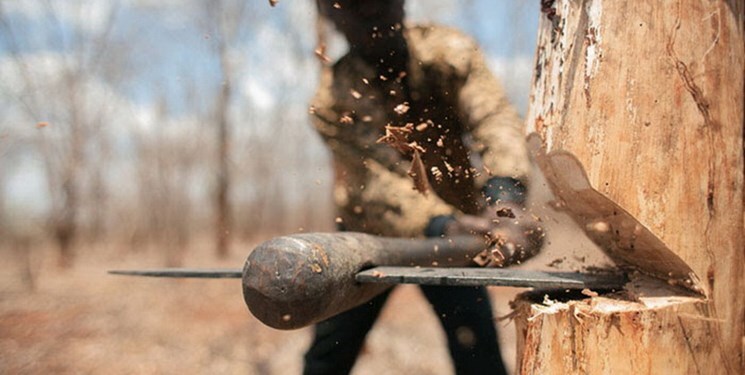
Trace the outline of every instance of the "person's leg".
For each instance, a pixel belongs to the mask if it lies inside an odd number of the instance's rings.
[[[423,293],[433,307],[446,333],[447,337],[449,350],[453,359],[456,374],[506,374],[499,347],[489,295],[484,287],[461,287],[421,286]]]
[[[314,328],[314,336],[310,347],[305,355],[304,375],[322,374],[327,375],[348,374],[352,369],[365,338],[378,316],[390,292],[388,290],[367,303],[335,316],[317,324]]]

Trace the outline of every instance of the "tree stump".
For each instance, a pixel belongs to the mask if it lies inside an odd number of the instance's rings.
[[[710,0],[647,1],[543,0],[533,85],[527,120],[536,157],[562,207],[619,266],[638,270],[641,276],[622,293],[558,302],[549,297],[544,304],[525,294],[515,302],[518,337],[518,367],[521,374],[603,373],[608,374],[743,374],[745,337],[745,246],[743,239],[743,129],[745,125],[745,4],[741,1]]]

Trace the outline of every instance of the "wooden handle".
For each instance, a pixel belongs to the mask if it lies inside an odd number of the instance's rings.
[[[486,247],[485,241],[477,237],[468,236],[464,237],[424,239],[401,239],[381,237],[358,233],[314,233],[277,237],[258,246],[249,256],[244,266],[242,282],[244,299],[250,311],[263,323],[276,329],[297,329],[323,320],[364,303],[386,290],[391,285],[371,284],[361,284],[355,281],[355,275],[362,270],[376,266],[463,266],[471,264],[471,259]]]

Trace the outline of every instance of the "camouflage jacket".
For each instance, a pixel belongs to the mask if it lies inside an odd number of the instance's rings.
[[[477,214],[485,204],[480,189],[489,176],[503,176],[524,179],[529,169],[522,122],[514,108],[508,102],[498,81],[487,68],[483,57],[474,41],[453,29],[436,26],[417,26],[406,29],[409,54],[408,72],[387,79],[360,58],[349,54],[323,70],[318,89],[311,105],[313,123],[331,151],[335,170],[334,198],[339,216],[346,230],[392,236],[413,237],[420,236],[429,221],[433,216],[460,213]],[[425,194],[416,190],[409,174],[414,152],[424,164],[415,170],[425,173],[431,189]],[[409,124],[403,132],[409,145],[398,149],[377,141],[386,134],[386,125],[391,125],[393,130]]]

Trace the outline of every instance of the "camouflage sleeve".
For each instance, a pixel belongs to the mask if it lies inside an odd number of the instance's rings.
[[[485,171],[477,182],[480,188],[490,176],[510,177],[526,182],[530,167],[527,147],[525,142],[524,123],[513,106],[508,101],[500,83],[487,67],[484,58],[473,41],[465,37],[472,47],[467,48],[467,58],[463,84],[458,93],[458,107],[464,123],[468,126],[473,140],[473,149],[480,155]]]

